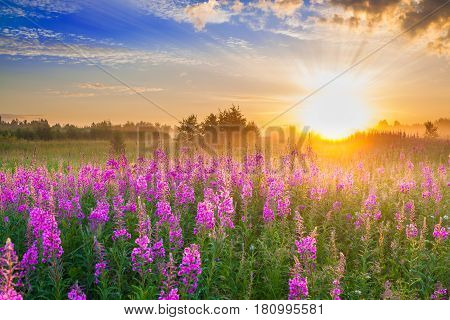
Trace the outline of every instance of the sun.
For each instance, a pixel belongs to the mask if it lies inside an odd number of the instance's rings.
[[[324,88],[311,97],[306,101],[301,113],[301,120],[303,124],[309,126],[311,130],[328,139],[335,140],[341,139],[347,137],[357,131],[367,129],[370,123],[371,117],[371,109],[367,103],[363,99],[361,89],[357,87],[357,82],[347,81],[341,81],[340,83],[336,83]]]

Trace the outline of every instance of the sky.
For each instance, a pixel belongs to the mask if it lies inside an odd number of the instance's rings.
[[[5,121],[14,117],[22,119],[45,118],[52,123],[70,123],[83,125],[104,120],[119,123],[143,121],[173,124],[192,113],[197,114],[200,119],[213,112],[238,104],[244,114],[259,125],[276,124],[301,124],[309,118],[317,122],[317,115],[352,117],[354,113],[366,115],[372,122],[382,119],[410,124],[450,116],[450,5],[447,0],[252,0],[248,1],[238,0],[121,0],[70,1],[62,0],[0,0],[0,113]],[[345,73],[310,97],[306,97],[347,69]],[[317,107],[325,103],[326,108]]]

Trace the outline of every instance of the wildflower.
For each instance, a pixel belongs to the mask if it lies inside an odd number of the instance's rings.
[[[307,279],[305,278],[300,277],[299,275],[295,275],[293,278],[289,279],[289,294],[288,299],[291,300],[297,300],[306,299],[308,296],[308,292]]]
[[[142,275],[147,272],[151,272],[151,264],[153,261],[154,256],[150,245],[150,241],[147,235],[143,235],[135,240],[135,243],[139,246],[133,249],[131,254],[132,266],[133,271],[139,272]]]
[[[436,240],[440,241],[441,240],[445,240],[447,237],[449,233],[446,229],[446,228],[441,226],[442,220],[440,219],[439,223],[434,226],[433,236]]]
[[[274,220],[274,213],[270,206],[270,205],[269,201],[266,201],[264,205],[263,212],[263,218],[266,223],[270,222]]]
[[[342,292],[340,284],[340,280],[336,279],[333,282],[333,287],[331,291],[330,292],[331,296],[333,300],[341,300],[341,298],[340,296]]]
[[[447,289],[445,288],[443,288],[442,284],[438,282],[435,286],[435,290],[431,296],[431,299],[434,300],[446,300],[447,298]]]
[[[285,196],[286,197],[279,198],[277,201],[277,212],[280,217],[282,217],[289,214],[290,212],[290,201],[289,197]]]
[[[152,248],[152,249],[154,256],[154,257],[158,257],[161,258],[165,257],[165,250],[163,244],[163,240],[161,239],[155,243]]]
[[[22,270],[21,272],[22,276],[27,276],[30,272],[35,270],[35,266],[38,264],[38,260],[39,252],[37,246],[37,241],[34,241],[33,243],[27,250],[24,254],[20,263]]]
[[[71,288],[68,294],[68,299],[71,300],[86,300],[86,296],[84,292],[82,290],[78,283],[75,283]]]
[[[196,244],[192,244],[184,250],[182,261],[180,265],[178,274],[181,278],[181,280],[185,287],[188,294],[192,294],[196,291],[198,284],[198,276],[202,273],[201,264],[201,260],[200,253]]]
[[[156,210],[155,215],[161,219],[158,222],[158,224],[162,224],[164,222],[169,222],[172,215],[171,207],[169,202],[160,200],[162,201],[158,201]]]
[[[416,238],[418,235],[418,230],[415,224],[414,223],[410,223],[412,224],[407,225],[405,230],[406,232],[406,237],[409,239]]]
[[[333,281],[333,286],[330,292],[330,294],[333,300],[341,300],[342,289],[341,286],[341,280],[343,277],[345,272],[345,268],[346,260],[344,255],[341,251],[339,258],[339,261],[337,267],[335,271],[335,278]]]
[[[335,212],[339,212],[340,211],[342,207],[342,203],[339,201],[335,201],[333,204],[333,209]]]
[[[388,280],[387,279],[384,285],[385,290],[381,297],[384,300],[389,300],[394,298],[394,295],[391,288],[392,285],[390,281]]]
[[[92,211],[89,217],[90,222],[91,220],[91,225],[93,229],[95,229],[99,226],[107,222],[109,219],[108,212],[109,214],[109,205],[107,202],[103,201],[99,201],[97,204],[96,208]]]
[[[377,203],[377,197],[374,193],[370,193],[367,199],[365,200],[364,205],[367,211],[368,210],[372,210],[376,207]]]
[[[128,241],[131,237],[131,234],[126,230],[128,229],[123,228],[121,229],[115,230],[114,229],[112,238],[113,240],[122,239],[128,239]]]
[[[95,279],[95,283],[98,284],[100,278],[103,273],[107,268],[107,261],[105,260],[105,256],[104,249],[103,245],[99,242],[98,241],[96,236],[94,236],[94,249],[96,256],[96,261],[94,275]]]
[[[119,195],[115,197],[114,198],[113,202],[114,214],[115,230],[113,232],[112,240],[116,240],[121,239],[129,240],[131,238],[131,234],[127,231],[124,220],[124,206],[122,206],[123,200],[123,198]]]
[[[53,259],[59,259],[63,253],[63,249],[61,244],[60,233],[57,222],[54,215],[48,211],[40,208],[35,208],[30,211],[30,219],[29,223],[34,235],[37,240],[40,240],[42,247],[42,262],[47,262]]]
[[[141,236],[145,235],[150,236],[151,232],[151,221],[145,210],[145,208],[142,202],[140,197],[138,197],[138,232],[140,236]]]
[[[161,272],[164,278],[163,280],[163,284],[158,300],[179,300],[179,296],[178,291],[176,279],[176,269],[172,255],[172,253],[169,253],[169,260],[162,269]]]
[[[198,228],[202,229],[211,230],[214,228],[215,224],[215,216],[213,206],[209,201],[198,202],[197,208],[196,223]]]
[[[398,230],[402,230],[403,228],[403,224],[405,220],[405,216],[403,210],[402,210],[395,212],[396,228]]]
[[[8,238],[4,247],[0,249],[0,300],[22,300],[22,295],[16,291],[16,287],[17,287],[21,277],[21,268],[19,263],[18,258],[14,249],[14,245],[9,238]]]
[[[316,258],[316,239],[310,235],[299,240],[296,240],[295,243],[297,247],[297,250],[300,255],[303,259],[310,260],[315,260]]]

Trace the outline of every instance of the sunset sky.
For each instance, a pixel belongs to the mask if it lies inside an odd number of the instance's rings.
[[[94,121],[109,120],[115,123],[139,120],[172,124],[191,113],[195,113],[202,117],[232,104],[239,105],[246,116],[263,125],[342,71],[378,48],[440,6],[436,13],[376,53],[312,97],[275,120],[274,124],[301,123],[307,119],[317,122],[317,112],[328,113],[332,109],[347,118],[355,112],[350,106],[364,110],[356,113],[373,122],[383,118],[408,123],[450,116],[450,5],[447,0],[366,0],[253,0],[249,1],[219,0],[200,1],[138,0],[106,1],[24,0],[0,1],[0,113],[4,119],[43,117],[54,123],[88,124]],[[116,80],[127,84],[171,114],[166,114]],[[325,103],[325,110],[317,107]]]

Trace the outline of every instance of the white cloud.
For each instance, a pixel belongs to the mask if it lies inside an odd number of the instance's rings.
[[[158,17],[166,19],[172,19],[179,22],[186,21],[185,8],[190,5],[190,1],[184,0],[176,0],[178,1],[170,0],[132,0],[133,3],[139,8],[149,14],[152,14]]]
[[[5,3],[0,4],[0,15],[16,17],[17,16],[26,16],[36,18],[49,18],[57,14],[68,14],[76,12],[80,10],[80,5],[74,1],[60,0],[15,0],[13,5],[9,5]]]
[[[303,6],[303,0],[260,0],[252,5],[256,7],[265,11],[271,10],[276,16],[280,18],[284,18],[292,15],[299,9]]]
[[[239,0],[235,0],[232,6],[231,5],[231,10],[236,13],[240,13],[243,9],[244,8],[244,4]]]
[[[163,88],[155,87],[131,86],[132,89],[122,85],[114,85],[96,82],[87,82],[78,84],[78,88],[99,91],[103,92],[105,94],[135,94],[135,92],[141,93],[152,92],[160,92],[165,90]]]
[[[185,8],[185,12],[188,18],[194,26],[197,31],[203,30],[207,23],[223,23],[229,21],[230,17],[230,13],[221,9],[219,3],[215,0],[208,0],[208,2],[190,5]]]
[[[172,64],[197,65],[204,63],[181,52],[152,51],[133,49],[129,49],[122,46],[110,44],[106,41],[98,41],[84,37],[75,35],[65,35],[48,30],[42,29],[20,28],[15,29],[11,28],[3,28],[0,32],[0,54],[17,58],[24,58],[33,57],[48,61],[96,64],[112,66],[131,64],[135,64],[141,66],[149,65]]]
[[[85,98],[97,96],[109,96],[128,95],[132,95],[136,93],[145,93],[152,92],[152,93],[164,91],[164,89],[157,87],[135,86],[131,86],[131,89],[123,85],[116,85],[104,83],[96,82],[85,82],[74,85],[76,86],[71,90],[55,90],[53,89],[47,90],[47,93],[56,96],[66,98]]]

